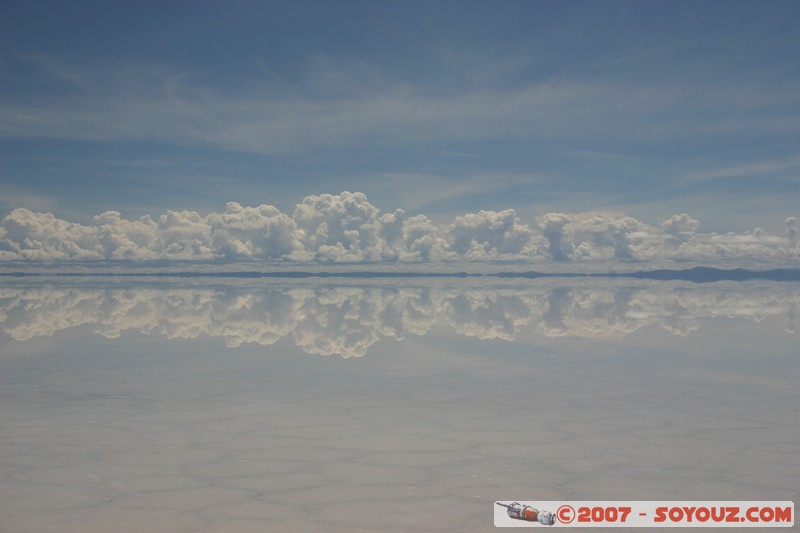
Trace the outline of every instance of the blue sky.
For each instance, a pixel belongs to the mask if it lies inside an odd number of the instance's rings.
[[[0,21],[0,217],[19,207],[84,224],[107,209],[129,219],[174,209],[221,213],[229,200],[247,206],[270,204],[289,214],[305,196],[358,190],[384,213],[400,208],[445,224],[466,212],[512,209],[528,225],[547,212],[625,214],[655,226],[678,213],[689,213],[706,232],[744,232],[758,227],[782,236],[786,218],[800,215],[800,4],[789,1],[749,2],[528,1],[478,2],[144,2],[2,2]]]

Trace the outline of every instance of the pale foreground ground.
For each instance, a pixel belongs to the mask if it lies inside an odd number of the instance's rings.
[[[626,329],[615,325],[641,320],[641,306],[630,306],[630,286],[599,298],[606,285],[565,302],[565,291],[551,287],[540,299],[534,286],[502,293],[450,293],[450,318],[436,318],[416,335],[412,326],[391,335],[380,329],[390,320],[364,308],[364,293],[294,287],[286,302],[279,290],[268,302],[287,305],[301,325],[314,308],[315,324],[352,334],[358,325],[377,333],[356,358],[342,359],[329,338],[324,344],[333,357],[319,357],[292,330],[262,343],[229,341],[237,331],[170,335],[159,326],[190,327],[210,297],[199,288],[195,298],[155,292],[137,302],[162,298],[171,311],[152,328],[122,328],[115,336],[97,326],[113,313],[106,298],[95,308],[92,298],[64,299],[5,294],[0,363],[0,532],[491,531],[494,500],[798,500],[800,371],[795,334],[797,285],[779,283],[776,288],[742,289],[739,309],[731,309],[736,288],[726,285],[724,298],[707,287],[684,289],[683,302],[703,295],[704,312],[688,317],[662,285],[651,298],[639,293],[638,301],[661,302],[661,320]],[[210,320],[235,307],[230,301],[264,294],[253,289],[231,293],[223,288],[222,305],[209,304]],[[516,314],[531,315],[512,301],[514,293],[537,309],[535,318],[514,324]],[[591,327],[575,328],[580,306],[592,303]],[[46,334],[14,335],[39,322],[53,324]],[[59,320],[82,310],[95,318],[62,325]],[[469,319],[494,326],[495,335],[468,329]],[[135,305],[125,311],[132,321],[149,310]],[[386,287],[376,298],[397,298],[400,289]],[[300,289],[306,304],[316,297],[319,307],[296,306]],[[671,326],[677,319],[694,321],[686,331]],[[747,313],[748,300],[762,311]],[[239,324],[257,322],[260,311]],[[422,293],[419,302],[436,300]]]

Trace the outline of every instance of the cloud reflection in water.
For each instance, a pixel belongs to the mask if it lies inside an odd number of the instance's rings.
[[[162,335],[172,339],[190,339],[204,335],[223,339],[232,349],[246,343],[269,345],[289,335],[300,348],[310,354],[361,357],[380,339],[424,335],[436,328],[445,328],[467,337],[513,341],[523,330],[550,337],[566,336],[585,337],[623,336],[647,327],[660,327],[676,335],[686,336],[698,329],[701,318],[725,318],[758,321],[777,315],[785,316],[787,332],[794,333],[800,320],[800,287],[793,283],[718,283],[699,286],[682,283],[597,280],[567,285],[554,283],[488,287],[471,285],[417,286],[402,284],[371,286],[296,284],[225,285],[172,287],[146,283],[123,286],[80,284],[6,286],[0,289],[0,328],[18,342],[51,335],[70,328],[87,327],[99,335],[113,339],[128,331]]]

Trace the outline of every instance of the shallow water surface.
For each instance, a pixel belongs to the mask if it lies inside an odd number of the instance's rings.
[[[458,280],[326,285],[309,282],[61,282],[3,282],[0,294],[0,532],[143,531],[162,532],[363,531],[492,531],[494,500],[797,500],[800,438],[797,333],[800,287],[797,283],[731,282],[696,285],[679,282],[539,280],[492,285]]]

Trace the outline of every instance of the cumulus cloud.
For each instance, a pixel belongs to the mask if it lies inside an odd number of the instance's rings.
[[[305,253],[298,254],[300,258],[324,261],[378,261],[385,258],[386,239],[381,236],[382,221],[378,216],[379,210],[369,202],[364,194],[345,192],[339,195],[326,194],[306,197],[296,208],[293,217],[298,229],[298,237]],[[391,234],[392,222],[398,222],[394,219],[386,221]]]
[[[675,215],[655,226],[625,215],[549,213],[527,223],[512,209],[462,214],[449,223],[437,224],[423,214],[409,216],[401,209],[383,213],[360,192],[307,196],[290,215],[267,203],[253,207],[228,202],[224,211],[203,215],[194,211],[169,211],[155,218],[145,216],[132,220],[113,210],[95,216],[89,224],[79,224],[57,218],[52,214],[19,208],[6,215],[0,224],[0,261],[56,262],[61,261],[124,261],[142,263],[157,261],[246,261],[344,263],[402,263],[518,261],[592,264],[597,262],[644,263],[740,261],[762,262],[795,260],[799,257],[796,218],[787,218],[785,235],[773,235],[759,229],[742,233],[699,233],[700,222],[685,213]]]
[[[308,354],[360,357],[382,339],[399,339],[441,331],[484,340],[513,340],[524,331],[551,337],[619,337],[649,327],[662,328],[675,335],[688,335],[698,329],[703,318],[727,318],[759,322],[767,317],[785,317],[786,331],[797,331],[800,294],[775,285],[759,286],[704,285],[689,291],[676,291],[673,284],[660,282],[613,282],[596,280],[571,286],[479,287],[412,287],[407,286],[357,287],[300,285],[262,286],[254,289],[221,285],[211,288],[162,288],[147,286],[100,288],[71,285],[48,287],[0,287],[0,327],[4,333],[19,341],[54,335],[63,330],[82,327],[111,339],[132,331],[175,339],[192,339],[203,336],[221,339],[232,348],[247,344],[271,345],[286,336]]]
[[[510,259],[530,257],[533,251],[530,246],[534,237],[533,230],[528,226],[521,223],[514,210],[508,209],[500,212],[490,211],[482,211],[457,217],[448,229],[449,239],[449,247],[452,252],[469,260]]]
[[[786,226],[786,233],[790,246],[796,247],[798,243],[798,235],[797,222],[795,217],[789,217],[785,220]]]
[[[570,258],[574,248],[564,231],[565,226],[572,222],[568,215],[561,213],[552,213],[546,215],[541,218],[540,225],[543,235],[547,239],[549,255],[556,261],[564,261]]]
[[[698,220],[692,218],[687,214],[684,213],[679,215],[674,215],[661,223],[661,227],[663,228],[664,232],[672,235],[689,232],[693,232],[698,229],[700,224]]]

